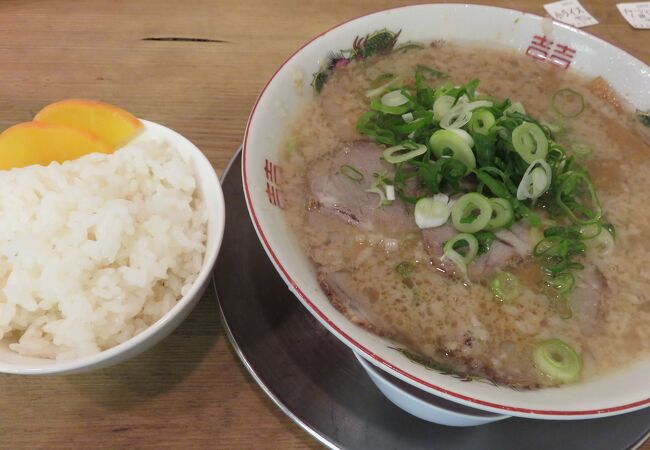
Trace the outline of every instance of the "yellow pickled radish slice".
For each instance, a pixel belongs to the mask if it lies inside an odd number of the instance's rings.
[[[143,125],[137,118],[127,111],[113,105],[99,101],[83,99],[69,99],[53,103],[45,107],[35,116],[34,121],[38,122],[71,126],[90,133],[98,137],[109,144],[113,150],[125,144],[143,129]]]
[[[0,170],[29,166],[34,164],[47,165],[53,161],[61,162],[75,159],[92,152],[110,153],[113,149],[107,142],[92,134],[78,129],[63,125],[58,125],[34,122],[26,122],[12,126],[0,134]]]

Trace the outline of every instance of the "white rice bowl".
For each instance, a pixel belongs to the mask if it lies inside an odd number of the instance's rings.
[[[91,154],[70,162],[0,171],[0,338],[15,353],[26,356],[56,359],[70,359],[95,354],[121,343],[140,333],[168,312],[190,288],[201,270],[205,251],[208,213],[199,195],[193,166],[188,157],[176,151],[166,140],[141,137],[112,154]]]

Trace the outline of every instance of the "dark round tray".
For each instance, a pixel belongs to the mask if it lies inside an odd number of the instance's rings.
[[[287,415],[320,442],[332,448],[359,449],[500,449],[571,449],[608,450],[637,448],[650,433],[650,408],[632,413],[602,419],[561,421],[512,418],[486,425],[469,428],[445,427],[421,420],[397,408],[379,392],[356,360],[351,350],[329,333],[302,305],[290,292],[267,257],[257,237],[244,202],[241,178],[241,153],[237,152],[222,180],[226,204],[226,225],[224,239],[214,276],[223,322],[231,342],[244,365],[263,390]]]

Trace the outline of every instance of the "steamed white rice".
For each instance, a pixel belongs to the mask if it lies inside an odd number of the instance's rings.
[[[23,355],[62,359],[92,354],[116,345],[139,333],[166,313],[191,286],[201,268],[205,249],[207,214],[197,191],[195,175],[191,164],[165,142],[158,140],[138,140],[110,155],[92,154],[70,162],[0,171],[0,338],[12,350]]]

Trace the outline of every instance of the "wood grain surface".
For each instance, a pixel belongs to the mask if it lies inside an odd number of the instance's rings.
[[[162,123],[184,134],[202,149],[220,174],[240,143],[246,121],[256,95],[281,62],[307,40],[346,19],[385,8],[414,3],[394,0],[289,0],[279,1],[245,0],[238,1],[186,0],[182,1],[124,0],[60,1],[47,0],[1,0],[0,11],[0,130],[16,122],[29,120],[43,105],[69,96],[94,98],[117,104],[144,118]],[[89,374],[46,378],[0,375],[0,448],[12,449],[33,448],[178,448],[287,449],[320,447],[267,399],[246,372],[229,345],[217,317],[214,296],[207,296],[177,331],[152,350],[121,365]],[[611,0],[581,0],[601,24],[587,29],[650,64],[650,31],[635,31],[624,21]],[[500,1],[476,2],[509,7],[543,15],[542,1]],[[187,41],[160,39],[177,37],[199,39]]]

